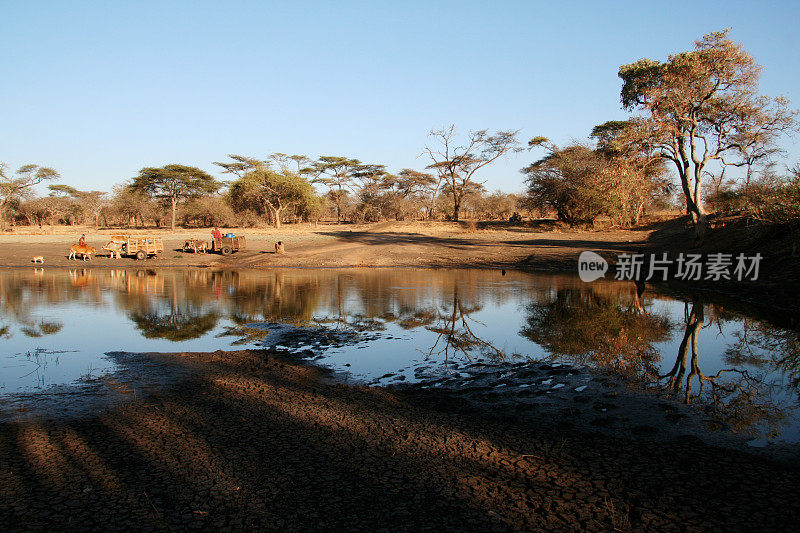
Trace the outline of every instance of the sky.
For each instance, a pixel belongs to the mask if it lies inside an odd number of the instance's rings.
[[[619,66],[646,57],[664,61],[669,54],[689,50],[702,34],[730,27],[732,36],[763,66],[762,93],[790,98],[794,108],[800,107],[800,31],[800,2],[589,2],[479,1],[335,2],[71,1],[0,1],[0,158],[12,171],[27,162],[53,167],[62,174],[61,182],[85,190],[105,190],[135,176],[142,167],[176,163],[195,166],[223,178],[214,163],[233,153],[262,158],[274,153],[345,156],[387,166],[391,172],[406,168],[421,170],[430,163],[422,154],[430,131],[454,124],[461,135],[473,130],[518,130],[521,142],[542,134],[558,144],[585,139],[594,124],[627,117],[619,102]],[[521,168],[542,155],[525,150],[484,169],[479,178],[489,190],[523,191]],[[784,142],[790,167],[800,161],[798,138]]]

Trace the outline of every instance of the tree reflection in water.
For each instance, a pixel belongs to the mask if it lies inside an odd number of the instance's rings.
[[[717,317],[706,324],[706,312],[703,302],[698,299],[685,303],[684,326],[676,358],[670,370],[662,374],[662,354],[653,344],[668,340],[673,327],[667,316],[646,311],[649,303],[639,295],[631,299],[595,293],[591,288],[558,290],[553,298],[530,304],[527,308],[527,324],[520,333],[545,348],[553,359],[566,359],[573,363],[616,373],[631,383],[650,388],[657,387],[687,403],[694,404],[710,417],[709,428],[728,427],[738,432],[754,436],[761,433],[769,437],[777,436],[786,421],[786,406],[774,400],[776,385],[768,380],[768,371],[780,370],[790,375],[796,387],[798,380],[800,344],[796,333],[775,328],[763,323],[744,328],[738,335],[738,341],[727,349],[725,361],[729,365],[713,374],[706,374],[702,369],[699,337],[702,330],[715,322],[721,329],[722,311],[718,309]],[[754,367],[766,367],[766,371],[755,372]]]
[[[685,302],[685,331],[678,350],[677,358],[671,370],[662,377],[665,381],[664,386],[668,391],[680,395],[685,403],[696,402],[719,425],[727,426],[736,431],[755,436],[762,431],[769,439],[778,436],[787,418],[786,408],[774,400],[775,387],[769,380],[766,373],[754,371],[748,361],[740,357],[725,357],[730,367],[721,369],[713,375],[706,375],[701,368],[698,337],[704,326],[705,316],[704,303],[696,297],[691,303]],[[735,347],[728,347],[728,355],[736,351]],[[693,386],[697,382],[697,392],[693,393]]]
[[[459,294],[458,285],[454,284],[452,294],[452,299],[449,305],[445,305],[435,314],[434,323],[425,324],[426,329],[438,334],[435,343],[427,352],[427,357],[442,357],[444,362],[448,362],[450,358],[460,354],[471,360],[471,353],[476,350],[494,359],[504,359],[507,355],[502,351],[476,334],[473,328],[474,324],[485,325],[469,316],[481,310],[482,306],[475,304],[465,304]],[[434,316],[432,313],[416,314],[411,319],[403,322],[408,325],[416,323],[422,324],[421,318],[430,319]]]
[[[786,377],[789,385],[796,390],[800,389],[800,334],[795,331],[778,328],[768,323],[745,318],[742,322],[741,330],[736,332],[737,342],[729,346],[725,354],[725,361],[734,366],[750,365],[755,367],[778,370]]]
[[[667,316],[643,311],[643,307],[638,298],[623,300],[619,296],[600,294],[590,289],[566,288],[557,290],[554,298],[529,304],[527,308],[526,326],[522,329],[521,334],[547,350],[552,358],[565,358],[574,364],[613,371],[625,376],[652,381],[657,376],[661,355],[652,344],[668,340],[672,325]]]
[[[36,322],[27,321],[22,323],[25,324],[19,329],[25,336],[35,338],[58,333],[63,327],[62,323],[55,321],[42,321]],[[0,336],[3,336],[3,332],[0,328]],[[7,334],[7,329],[5,333]]]
[[[35,337],[60,333],[62,325],[46,316],[51,312],[70,312],[71,306],[115,307],[144,337],[179,341],[200,338],[224,324],[230,334],[239,334],[251,341],[263,338],[276,322],[284,328],[310,326],[300,345],[322,332],[321,324],[330,331],[344,329],[368,341],[383,331],[416,330],[408,352],[420,351],[429,358],[445,362],[457,357],[471,359],[477,352],[500,360],[508,355],[493,344],[499,331],[481,322],[481,315],[510,303],[527,302],[521,335],[545,349],[548,357],[615,373],[652,388],[656,387],[706,411],[714,420],[743,431],[756,426],[777,427],[784,413],[771,380],[783,375],[793,388],[793,399],[800,387],[800,340],[796,333],[695,300],[685,305],[685,313],[654,312],[656,298],[642,294],[642,288],[598,281],[588,286],[572,278],[546,275],[510,274],[499,284],[491,272],[388,270],[271,271],[108,269],[49,270],[32,272],[14,271],[0,275],[0,312],[6,325],[0,326],[0,336],[25,335]],[[735,335],[721,362],[715,357],[702,358],[703,329],[715,325],[721,329],[724,322],[730,322]],[[679,349],[666,360],[657,346],[674,338]],[[250,323],[261,323],[260,328],[242,328]],[[668,297],[659,296],[657,301],[670,302]],[[345,337],[334,335],[336,342]]]
[[[212,330],[217,324],[220,317],[216,312],[211,311],[203,313],[192,309],[176,309],[166,313],[152,312],[133,312],[128,315],[145,338],[161,338],[176,342],[198,338]]]

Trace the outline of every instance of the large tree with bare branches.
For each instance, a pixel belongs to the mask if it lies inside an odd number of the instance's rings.
[[[643,113],[631,120],[631,127],[637,128],[661,157],[674,163],[686,203],[686,209],[695,223],[696,237],[701,240],[706,230],[706,213],[701,200],[702,182],[712,163],[746,166],[756,160],[768,157],[779,136],[796,126],[796,112],[789,109],[786,98],[771,98],[758,94],[758,80],[761,68],[743,48],[729,39],[726,30],[708,34],[696,42],[694,50],[671,55],[666,62],[643,59],[620,68],[619,75],[623,82],[621,93],[622,105],[629,110],[638,110]]]
[[[446,184],[452,195],[453,207],[453,220],[458,221],[462,202],[466,194],[471,191],[475,176],[478,171],[508,153],[520,150],[517,138],[518,131],[499,131],[492,135],[486,130],[470,132],[464,142],[460,142],[456,134],[455,126],[451,124],[449,128],[430,131],[432,142],[425,147],[424,153],[428,155],[432,162],[427,168],[435,170],[438,177]]]

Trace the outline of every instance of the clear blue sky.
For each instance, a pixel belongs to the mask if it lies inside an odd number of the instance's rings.
[[[787,96],[800,108],[799,2],[523,2],[422,1],[418,2],[136,2],[22,1],[0,3],[0,160],[14,169],[29,162],[56,167],[63,175],[62,182],[84,189],[110,190],[111,186],[134,176],[141,167],[177,163],[197,166],[218,175],[214,162],[231,153],[262,157],[274,152],[347,156],[388,165],[393,172],[405,167],[422,169],[428,162],[420,156],[428,131],[454,123],[460,129],[520,129],[522,141],[541,134],[559,143],[584,138],[594,124],[626,117],[619,104],[618,66],[645,57],[664,60],[668,54],[690,49],[694,40],[708,32],[727,27],[763,67],[762,93]],[[486,170],[482,176],[490,190],[522,191],[521,168],[536,157],[526,151]],[[791,165],[799,161],[797,140],[787,143]]]

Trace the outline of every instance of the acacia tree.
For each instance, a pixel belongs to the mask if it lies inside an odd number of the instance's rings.
[[[276,163],[281,170],[286,171],[290,171],[291,166],[295,167],[294,171],[299,175],[304,167],[305,168],[312,163],[311,159],[304,155],[289,155],[278,152],[270,154],[270,159]]]
[[[460,208],[460,213],[466,213],[468,217],[473,218],[479,215],[480,205],[486,192],[486,188],[482,183],[470,182],[462,192],[462,196]],[[440,196],[445,204],[453,205],[453,192],[449,184],[445,184],[442,188]],[[451,220],[455,220],[453,212],[448,212],[448,208],[442,208],[445,213]]]
[[[385,180],[390,178],[385,165],[371,164],[360,164],[353,167],[351,174],[354,183],[357,187],[360,203],[356,208],[355,218],[359,221],[365,220],[372,222],[379,220],[384,214],[385,202],[389,199],[385,194]]]
[[[415,170],[404,168],[397,175],[387,174],[382,178],[382,187],[390,197],[389,202],[396,218],[404,218],[406,214],[416,208],[417,212],[421,211],[419,207],[423,204],[428,213],[428,218],[431,218],[434,203],[441,184],[441,180],[434,178],[432,174],[424,173]]]
[[[612,120],[594,127],[589,135],[597,141],[595,152],[606,162],[601,171],[601,178],[610,194],[608,199],[607,214],[622,225],[637,224],[646,206],[658,199],[668,197],[671,193],[672,185],[667,175],[666,161],[654,152],[652,148],[631,125],[630,121],[618,121]]]
[[[598,140],[595,148],[575,142],[564,148],[559,148],[544,137],[536,137],[529,142],[530,147],[544,147],[547,151],[546,156],[521,170],[526,176],[528,204],[534,207],[550,207],[555,209],[558,219],[570,224],[591,223],[601,214],[608,215],[613,221],[625,226],[637,223],[645,207],[660,196],[669,192],[669,183],[665,178],[664,161],[638,142],[638,135],[632,135],[627,121],[610,121],[593,128],[591,136]]]
[[[84,217],[91,217],[96,229],[99,225],[99,220],[102,214],[103,210],[108,204],[107,193],[100,191],[82,191],[68,185],[62,184],[56,184],[47,186],[53,196],[62,195],[71,198],[80,213]]]
[[[158,168],[148,167],[141,169],[139,175],[133,178],[129,188],[141,191],[150,196],[170,201],[171,207],[171,230],[175,230],[176,211],[178,203],[186,199],[216,192],[221,185],[213,177],[196,167],[174,164]]]
[[[0,226],[5,230],[8,207],[11,203],[30,194],[33,187],[43,182],[56,180],[60,178],[60,174],[55,170],[49,167],[42,167],[37,165],[31,164],[24,165],[17,170],[16,177],[7,176],[7,164],[0,163]]]
[[[228,154],[228,157],[233,161],[227,162],[214,162],[214,164],[219,166],[223,169],[223,173],[227,173],[232,174],[241,179],[247,173],[253,170],[261,168],[269,168],[270,164],[269,161],[261,160],[255,158],[233,154]]]
[[[327,186],[329,190],[328,196],[333,200],[337,210],[337,223],[341,221],[342,205],[354,180],[353,172],[362,164],[359,160],[338,156],[321,156],[308,167],[303,168],[300,172],[313,176],[312,183],[321,183]]]
[[[145,218],[154,218],[158,207],[154,201],[144,191],[132,188],[130,182],[126,182],[112,187],[111,211],[118,220],[119,223],[129,226],[134,226],[138,223],[143,226]]]
[[[453,220],[458,221],[462,202],[466,194],[471,188],[476,172],[508,153],[521,150],[517,138],[518,131],[499,131],[491,136],[486,129],[469,133],[466,141],[462,146],[457,139],[454,124],[448,128],[430,131],[429,136],[433,138],[433,146],[427,144],[423,153],[427,154],[433,163],[426,168],[435,170],[437,175],[448,187],[451,192],[453,207]]]
[[[519,202],[519,198],[514,194],[505,193],[499,190],[497,190],[481,198],[481,206],[484,217],[491,219],[499,219],[508,220],[517,209]]]
[[[697,240],[703,240],[707,226],[706,213],[701,200],[702,181],[710,163],[746,165],[747,154],[762,153],[774,144],[780,134],[796,126],[796,113],[788,109],[788,101],[784,98],[770,98],[758,94],[758,80],[761,69],[744,49],[727,38],[728,30],[708,34],[695,43],[695,50],[671,55],[666,62],[644,59],[620,67],[619,76],[623,81],[620,100],[626,109],[643,111],[631,121],[647,138],[659,155],[675,164],[686,203],[686,211],[694,220]]]
[[[597,152],[587,146],[575,143],[563,148],[559,148],[544,137],[536,137],[528,143],[533,147],[543,146],[547,151],[547,155],[521,170],[526,175],[527,193],[531,206],[540,207],[547,206],[555,210],[558,219],[571,225],[587,223],[591,223],[607,209],[606,198],[606,188],[602,182],[602,172],[604,162]]]
[[[250,172],[232,184],[230,194],[234,206],[245,207],[254,203],[262,207],[275,228],[280,228],[284,209],[288,207],[301,207],[307,210],[312,207],[316,200],[311,184],[303,177],[290,172],[277,172],[267,169],[257,169]]]
[[[427,214],[427,219],[432,219],[434,213],[436,200],[441,188],[442,178],[433,176],[433,174],[420,172],[415,170],[404,168],[399,172],[397,176],[392,176],[386,183],[387,188],[396,188],[397,193],[404,199],[414,197],[418,197],[424,204]]]

